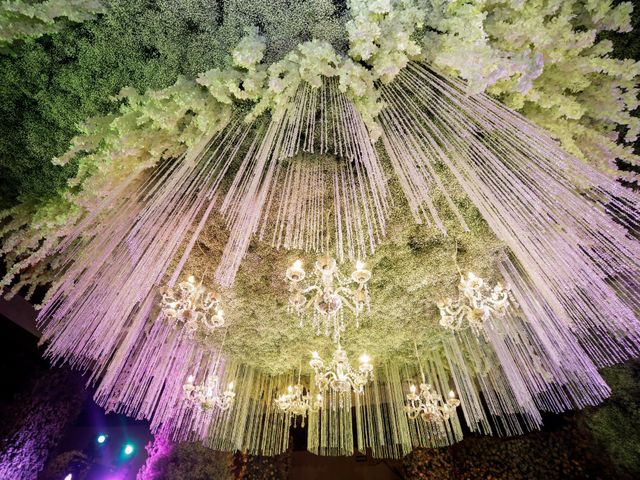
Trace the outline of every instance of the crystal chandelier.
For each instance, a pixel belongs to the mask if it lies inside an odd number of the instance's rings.
[[[440,312],[440,326],[453,331],[460,331],[470,327],[476,336],[481,334],[484,322],[492,315],[504,316],[510,305],[510,297],[509,290],[498,283],[492,288],[481,278],[470,272],[466,276],[461,276],[459,287],[459,296],[456,300],[449,298],[437,304]]]
[[[417,393],[416,384],[411,384],[409,393],[406,396],[407,401],[405,410],[410,420],[414,420],[420,416],[424,422],[437,423],[447,421],[460,403],[453,390],[449,391],[447,402],[443,400],[442,396],[433,389],[432,385],[426,382],[424,371],[421,364],[418,352],[417,343],[414,341],[415,354],[420,368],[421,380],[419,393]]]
[[[208,411],[216,408],[224,412],[233,406],[236,395],[234,391],[234,382],[230,382],[224,392],[220,392],[221,388],[219,379],[217,374],[228,330],[228,326],[225,330],[213,370],[215,374],[209,376],[205,384],[198,385],[194,385],[195,376],[189,375],[186,382],[183,386],[183,391],[185,400],[203,410]]]
[[[182,325],[189,336],[193,336],[198,331],[202,331],[206,334],[210,334],[216,329],[224,325],[224,313],[221,307],[220,295],[216,292],[203,287],[202,282],[196,285],[194,276],[189,276],[187,281],[179,283],[175,288],[165,288],[162,292],[161,309],[165,317],[173,321],[178,325]]]
[[[373,366],[371,365],[369,356],[365,354],[361,355],[359,359],[360,365],[356,371],[351,366],[346,351],[342,349],[339,343],[334,353],[331,362],[325,366],[324,362],[319,356],[318,352],[313,352],[310,364],[315,374],[315,383],[320,392],[324,392],[329,388],[337,393],[348,393],[353,390],[357,393],[363,393],[364,387],[369,381],[373,380]]]
[[[442,396],[434,391],[430,384],[426,383],[423,381],[420,385],[420,391],[418,394],[416,385],[410,385],[410,393],[407,394],[407,404],[405,407],[408,417],[413,420],[419,416],[426,422],[439,422],[448,420],[457,407],[459,406],[460,402],[455,396],[454,390],[449,392],[447,402],[443,401]]]
[[[194,385],[194,375],[189,375],[187,382],[183,387],[185,399],[203,410],[210,410],[217,408],[222,411],[226,411],[232,407],[235,400],[234,383],[230,382],[224,392],[220,393],[220,388],[218,376],[214,375],[207,380],[206,384],[198,385]]]
[[[323,399],[322,395],[318,393],[315,397],[313,401],[308,390],[305,393],[305,387],[298,382],[295,386],[288,385],[287,393],[280,395],[276,400],[276,404],[280,410],[293,416],[295,421],[295,417],[302,416],[302,428],[305,424],[305,419],[309,411],[316,412],[323,407]]]
[[[323,396],[318,393],[312,403],[311,395],[308,390],[305,393],[305,387],[300,383],[301,369],[299,365],[297,385],[289,385],[286,392],[278,397],[275,402],[279,409],[291,415],[294,419],[294,426],[296,416],[302,416],[302,427],[304,427],[306,415],[309,411],[316,412],[323,407]]]
[[[356,268],[348,278],[338,270],[336,260],[327,256],[323,256],[316,261],[313,275],[315,280],[309,284],[303,285],[306,273],[302,267],[302,262],[298,259],[286,272],[286,277],[289,282],[289,307],[299,315],[302,327],[305,315],[310,315],[311,323],[319,335],[323,326],[325,335],[329,335],[331,328],[333,332],[333,339],[337,342],[340,332],[344,331],[344,305],[356,316],[356,328],[359,327],[359,315],[366,309],[370,309],[370,296],[367,287],[367,283],[371,277],[371,272],[365,269],[361,261],[356,262]],[[354,289],[350,287],[353,282],[358,286]]]

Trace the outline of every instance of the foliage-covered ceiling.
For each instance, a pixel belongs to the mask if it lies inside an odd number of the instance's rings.
[[[271,398],[300,366],[307,376],[311,350],[329,359],[336,345],[300,326],[289,302],[285,271],[298,258],[310,272],[318,253],[282,248],[258,237],[258,224],[325,239],[322,250],[351,253],[340,267],[348,275],[358,259],[370,270],[371,313],[362,316],[359,330],[350,322],[340,341],[351,358],[366,350],[381,373],[357,414],[358,436],[380,456],[400,456],[414,445],[438,446],[460,438],[461,428],[454,409],[444,436],[407,422],[402,407],[405,383],[419,375],[413,359],[419,350],[436,389],[460,391],[465,420],[472,430],[490,432],[494,421],[511,434],[542,424],[541,412],[595,404],[609,393],[596,368],[638,353],[637,223],[634,187],[640,158],[632,151],[640,129],[636,110],[640,62],[613,56],[613,38],[631,29],[631,4],[558,0],[510,1],[369,0],[331,1],[78,1],[0,5],[0,163],[3,214],[0,235],[8,272],[0,284],[30,296],[38,285],[50,287],[39,319],[50,356],[91,372],[99,384],[95,397],[108,408],[151,419],[153,428],[170,425],[180,438],[188,431],[215,448],[274,453],[282,451],[285,425]],[[162,291],[190,275],[221,288],[226,327],[190,338],[161,306]],[[238,408],[230,417],[214,416],[195,434],[191,425],[196,416],[181,398],[195,380],[220,374],[238,381]],[[461,293],[466,272],[475,272],[491,285],[489,306],[509,300],[509,311],[474,306],[466,319],[474,328],[451,332],[439,301]],[[333,443],[335,429],[315,418],[309,448],[317,453],[351,453],[353,437]],[[248,421],[274,429],[269,440],[244,429]],[[362,432],[385,421],[388,439]],[[350,418],[330,418],[351,428],[351,400],[340,397]],[[509,293],[496,283],[509,279]]]

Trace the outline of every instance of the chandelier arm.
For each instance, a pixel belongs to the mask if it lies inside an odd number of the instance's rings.
[[[319,286],[315,285],[311,285],[301,290],[300,291],[301,294],[306,295],[311,292],[316,291],[320,293],[322,293],[322,289]]]
[[[343,302],[343,305],[347,307],[349,310],[350,311],[355,314],[357,309],[356,308],[355,304],[351,303],[348,298],[341,296],[340,297]]]
[[[343,292],[344,292],[350,295],[353,295],[353,291],[350,287],[346,286],[339,286],[338,288],[334,289],[334,293],[339,294],[339,295]]]

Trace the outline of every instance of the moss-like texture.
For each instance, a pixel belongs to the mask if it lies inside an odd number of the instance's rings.
[[[586,423],[593,434],[600,447],[604,449],[618,468],[621,475],[627,475],[631,478],[640,478],[640,430],[638,426],[640,422],[640,362],[633,361],[625,364],[608,368],[602,371],[603,376],[612,389],[612,396],[600,406],[585,412]]]
[[[75,172],[74,164],[62,168],[51,164],[51,159],[65,152],[79,125],[89,117],[114,111],[118,104],[112,98],[124,87],[129,86],[142,91],[162,88],[173,84],[179,75],[192,77],[213,67],[224,67],[230,63],[230,52],[242,36],[246,27],[257,24],[267,39],[266,59],[270,62],[278,59],[300,42],[314,38],[326,40],[343,50],[346,42],[344,9],[335,7],[330,0],[312,0],[293,2],[282,0],[261,1],[241,0],[214,2],[203,0],[110,0],[106,14],[93,21],[68,26],[56,34],[14,44],[9,53],[0,56],[0,203],[0,208],[9,207],[19,200],[43,201],[52,196]]]

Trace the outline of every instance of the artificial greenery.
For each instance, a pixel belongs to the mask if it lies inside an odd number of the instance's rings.
[[[3,405],[0,415],[3,420],[0,429],[0,479],[33,480],[44,466],[50,452],[57,444],[78,415],[85,397],[84,385],[81,378],[66,368],[40,371],[37,377],[28,378],[31,382],[29,390],[20,392],[9,405]]]
[[[528,433],[519,437],[503,438],[487,436],[468,436],[462,441],[452,446],[439,449],[416,449],[404,459],[404,478],[409,480],[472,479],[515,480],[542,479],[546,480],[567,479],[606,479],[611,478],[612,469],[605,456],[598,455],[588,432],[578,426],[574,419],[557,429]]]
[[[301,43],[296,49],[268,67],[263,62],[267,42],[256,27],[246,27],[244,36],[231,52],[232,64],[225,68],[214,68],[200,75],[196,82],[181,77],[170,87],[140,94],[133,88],[123,88],[117,98],[125,100],[117,113],[100,116],[85,122],[81,134],[73,138],[71,148],[53,161],[62,166],[77,161],[77,173],[56,196],[36,204],[26,204],[3,214],[10,219],[0,234],[6,236],[1,252],[8,256],[9,270],[0,285],[5,287],[20,273],[35,266],[31,273],[22,277],[22,282],[42,283],[48,280],[42,275],[47,265],[42,260],[50,256],[58,239],[104,196],[118,186],[135,180],[139,174],[164,159],[178,158],[203,137],[219,131],[229,123],[238,102],[255,102],[245,120],[249,122],[268,111],[277,118],[286,111],[300,85],[321,86],[323,77],[338,77],[340,89],[355,103],[373,138],[381,133],[375,119],[382,106],[374,82],[390,82],[409,61],[420,53],[420,48],[408,37],[420,24],[422,15],[409,0],[397,4],[353,1],[354,20],[349,22],[351,48],[368,44],[366,56],[362,47],[353,53],[354,59],[338,55],[334,47],[326,41],[314,40]],[[353,60],[368,62],[369,69]],[[361,32],[374,32],[363,39]]]
[[[607,368],[602,371],[603,376],[608,384],[612,389],[612,396],[600,406],[589,410],[585,412],[585,422],[600,447],[603,448],[622,474],[635,478],[640,477],[640,431],[637,427],[640,423],[640,362],[632,361],[622,365]]]
[[[154,472],[143,478],[147,480],[180,480],[184,479],[195,480],[209,480],[213,479],[230,480],[234,478],[233,469],[233,454],[225,452],[216,452],[204,446],[200,443],[181,443],[172,447],[171,451],[168,456],[162,458],[154,468]]]

